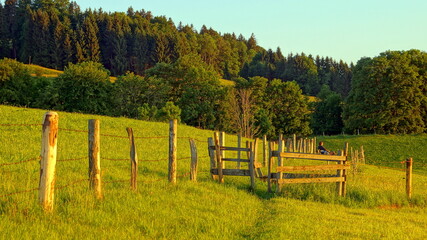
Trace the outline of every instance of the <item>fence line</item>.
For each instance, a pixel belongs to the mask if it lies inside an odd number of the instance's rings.
[[[0,124],[0,126],[42,126],[42,124]]]
[[[170,136],[156,136],[152,137],[133,137],[136,139],[156,139],[167,138]]]
[[[76,161],[85,160],[89,158],[87,156],[85,157],[76,158],[72,159],[63,159],[57,160],[57,162],[61,162],[72,161]]]
[[[84,133],[88,133],[88,131],[86,130],[80,130],[72,129],[58,128],[58,130],[64,131],[75,132]]]
[[[19,194],[24,193],[30,192],[33,191],[39,190],[39,188],[32,188],[34,189],[29,189],[20,191],[7,194],[3,195],[0,195],[0,198],[4,198],[5,197]]]
[[[76,185],[79,183],[90,180],[88,179],[79,179],[81,180],[77,180],[63,186],[55,187],[55,190],[58,190],[66,188],[71,186]]]
[[[25,163],[34,161],[38,161],[42,158],[40,156],[38,157],[32,158],[25,160],[16,162],[8,163],[4,163],[0,164],[0,167],[10,165],[16,165]]]
[[[100,134],[100,136],[111,137],[124,139],[128,139],[128,137],[126,136],[121,136],[109,134]]]

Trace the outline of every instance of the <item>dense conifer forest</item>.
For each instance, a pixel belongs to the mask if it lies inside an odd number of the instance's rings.
[[[387,51],[374,58],[361,58],[355,66],[329,57],[314,56],[303,53],[289,53],[285,56],[279,46],[275,51],[258,45],[255,34],[247,37],[233,33],[221,33],[205,26],[200,29],[174,22],[165,16],[154,16],[150,11],[130,9],[125,13],[88,9],[82,10],[76,2],[65,0],[7,0],[0,4],[0,56],[1,62],[0,103],[24,106],[137,118],[147,120],[162,120],[172,117],[180,118],[183,123],[201,128],[226,130],[232,132],[240,132],[247,136],[299,133],[307,135],[313,133],[321,134],[356,133],[417,133],[426,131],[427,117],[426,84],[427,61],[426,53],[418,50],[402,51]],[[58,78],[33,78],[20,63],[33,64],[64,71]],[[235,82],[234,86],[221,86],[218,79],[227,79]],[[318,96],[316,101],[309,103],[307,96]],[[118,76],[117,81],[111,83],[109,76]]]

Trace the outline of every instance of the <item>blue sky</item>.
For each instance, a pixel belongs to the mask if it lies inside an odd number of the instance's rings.
[[[329,56],[337,60],[356,63],[362,56],[373,57],[387,50],[406,50],[414,48],[427,51],[427,0],[301,0],[217,0],[213,1],[197,0],[152,0],[148,1],[116,0],[75,0],[82,10],[89,8],[96,9],[100,8],[108,12],[126,12],[130,5],[136,10],[144,9],[151,12],[155,16],[163,15],[172,18],[176,25],[180,22],[184,24],[193,24],[196,30],[200,30],[203,24],[219,32],[241,34],[247,38],[254,33],[259,45],[266,49],[270,48],[274,50],[279,46],[283,54],[304,52],[311,55]]]

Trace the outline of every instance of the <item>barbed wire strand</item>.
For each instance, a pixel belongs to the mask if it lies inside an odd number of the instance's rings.
[[[106,158],[102,157],[101,159],[103,160],[112,161],[130,161],[130,159],[120,159]]]
[[[100,136],[111,137],[124,139],[128,139],[128,137],[115,135],[109,134],[100,134]]]
[[[21,161],[9,163],[4,163],[0,164],[0,168],[1,166],[14,165],[21,164],[34,161],[38,161],[42,158],[40,157],[41,156],[37,157]]]
[[[158,139],[165,138],[169,138],[169,136],[155,136],[153,137],[134,137],[134,139]]]
[[[75,132],[84,133],[88,133],[88,130],[82,130],[70,129],[62,128],[58,128],[58,130],[65,131]]]
[[[3,195],[0,195],[0,198],[3,198],[9,196],[20,194],[29,192],[39,190],[39,188],[32,188],[34,189],[29,189],[20,191],[7,194]]]
[[[85,160],[89,158],[87,157],[79,157],[81,158],[67,159],[62,159],[56,160],[59,162],[75,161]]]
[[[63,186],[55,187],[55,190],[58,190],[66,188],[71,186],[76,185],[79,183],[90,180],[88,179],[79,179],[81,180],[77,180],[72,182],[68,184]]]
[[[42,124],[0,124],[0,126],[42,126]]]

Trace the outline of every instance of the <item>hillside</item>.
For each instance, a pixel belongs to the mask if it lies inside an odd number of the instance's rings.
[[[273,237],[299,239],[427,239],[425,228],[427,224],[427,183],[426,170],[420,165],[413,165],[420,174],[414,174],[414,193],[412,201],[406,200],[404,172],[372,166],[361,166],[362,173],[348,174],[348,195],[345,199],[335,196],[334,184],[311,184],[287,186],[282,195],[268,194],[266,184],[258,181],[254,194],[248,191],[249,179],[245,177],[227,177],[223,186],[210,180],[205,138],[212,136],[212,132],[182,125],[178,127],[178,164],[178,183],[174,186],[167,182],[167,157],[168,147],[167,138],[160,138],[168,135],[167,123],[147,122],[129,119],[59,112],[58,158],[55,203],[55,212],[46,216],[38,207],[36,189],[38,184],[39,167],[36,161],[21,162],[38,157],[40,149],[41,124],[44,110],[0,106],[0,174],[2,178],[0,185],[0,239],[166,239],[267,239]],[[319,138],[333,149],[341,147],[345,140],[351,145],[364,144],[368,162],[386,164],[413,156],[415,161],[426,164],[426,136],[343,136]],[[104,200],[96,201],[87,186],[87,119],[101,119],[101,166],[104,185]],[[140,161],[138,191],[132,192],[129,188],[129,162],[120,160],[129,158],[129,149],[125,127],[133,127],[136,138],[138,154]],[[200,157],[198,183],[188,181],[189,150],[187,137],[196,138]],[[226,141],[232,144],[237,138],[227,134]],[[396,154],[396,144],[389,144],[403,138]],[[374,155],[380,145],[381,154]]]

